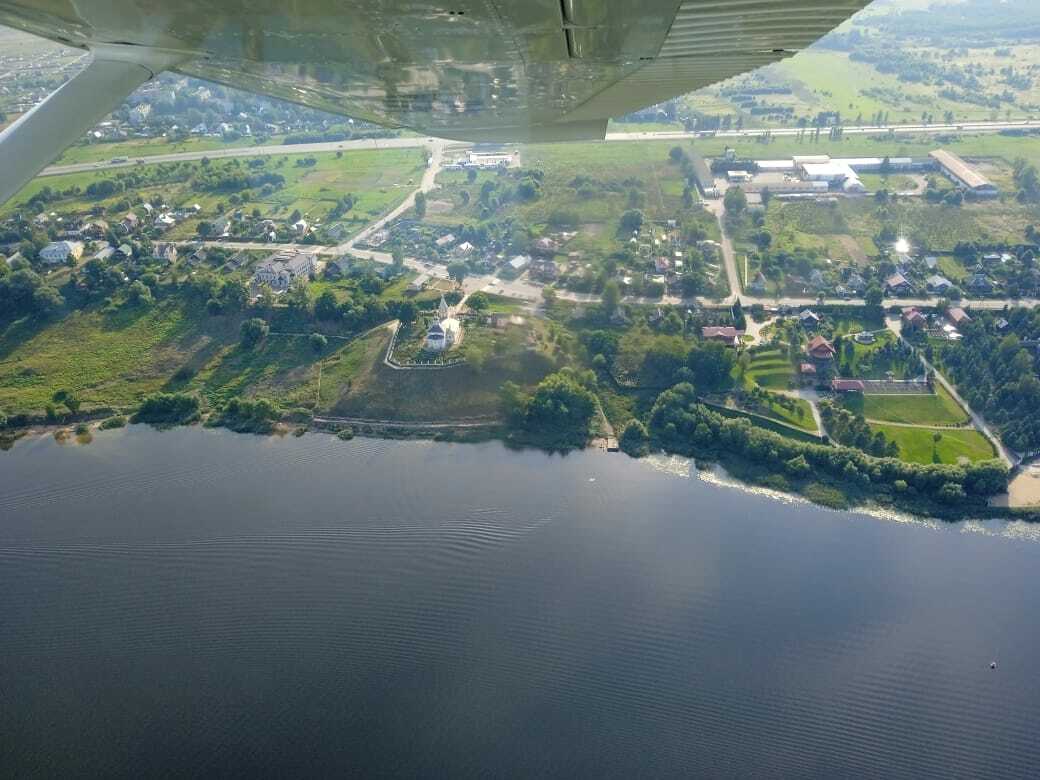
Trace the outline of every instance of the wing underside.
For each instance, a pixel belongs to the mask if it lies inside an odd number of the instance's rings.
[[[424,0],[151,0],[0,0],[0,23],[94,53],[86,70],[0,134],[0,204],[5,201],[139,84],[166,69],[321,109],[390,126],[408,127],[442,137],[480,141],[547,141],[604,138],[608,117],[619,116],[794,54],[867,4],[868,0],[454,0],[443,6]]]
[[[443,5],[413,0],[296,0],[180,0],[168,3],[139,0],[93,3],[70,0],[0,0],[0,22],[83,48],[107,43],[184,52],[178,72],[388,125],[410,127],[446,137],[527,140],[534,136],[578,137],[603,130],[605,120],[789,56],[821,36],[868,3],[863,0],[454,0]]]

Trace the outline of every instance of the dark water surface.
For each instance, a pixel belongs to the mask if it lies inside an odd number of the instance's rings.
[[[0,776],[681,777],[1036,777],[1040,772],[1040,546],[1026,528],[996,524],[940,526],[828,511],[704,482],[675,460],[650,464],[596,452],[554,457],[500,447],[306,437],[278,440],[194,429],[159,433],[137,427],[99,435],[91,446],[62,446],[47,438],[21,442],[0,461]]]

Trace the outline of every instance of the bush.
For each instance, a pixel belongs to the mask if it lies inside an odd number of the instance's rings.
[[[270,433],[274,428],[274,423],[281,417],[281,411],[277,405],[266,399],[251,400],[247,399],[232,398],[225,406],[214,424],[241,433]]]
[[[240,342],[243,347],[247,349],[253,348],[267,337],[270,329],[268,323],[260,318],[252,318],[243,322],[240,328]]]
[[[99,429],[104,430],[115,429],[125,427],[127,423],[127,418],[121,415],[118,415],[108,418],[101,422]]]
[[[319,353],[328,345],[328,338],[322,334],[314,332],[309,336],[309,343],[314,352]]]
[[[190,423],[198,418],[200,406],[198,398],[192,395],[184,393],[158,393],[145,398],[137,412],[133,417],[132,421],[164,426]]]

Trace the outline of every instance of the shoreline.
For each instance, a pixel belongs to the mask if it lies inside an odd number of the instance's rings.
[[[204,420],[169,426],[158,426],[148,423],[133,423],[128,419],[123,429],[138,425],[161,431],[175,427],[219,428],[238,435],[285,437],[319,433],[349,440],[356,437],[391,440],[426,440],[440,443],[471,444],[495,441],[512,450],[535,449],[549,455],[579,450],[621,455],[643,462],[656,458],[677,458],[689,464],[690,474],[713,473],[713,482],[728,488],[755,492],[781,501],[800,501],[836,511],[855,511],[888,516],[895,514],[915,520],[948,523],[999,520],[1040,523],[1040,506],[1014,507],[1006,505],[1007,493],[997,495],[998,503],[962,508],[940,508],[931,504],[914,506],[857,493],[851,494],[832,480],[821,479],[802,486],[803,491],[779,484],[776,478],[783,475],[737,457],[712,457],[674,453],[656,449],[637,459],[622,452],[613,453],[594,446],[591,439],[584,447],[567,449],[549,447],[529,438],[509,437],[500,422],[477,426],[453,428],[447,423],[438,423],[435,429],[427,423],[385,422],[351,425],[331,421],[302,423],[276,422],[266,431],[240,431]],[[104,415],[82,415],[74,422],[36,424],[3,432],[3,451],[13,450],[19,440],[52,437],[61,445],[88,446],[96,435],[105,432],[102,423],[113,416],[110,412]],[[77,426],[87,426],[86,434],[76,434]]]

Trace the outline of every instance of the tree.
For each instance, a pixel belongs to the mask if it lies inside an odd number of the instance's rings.
[[[249,296],[249,291],[245,284],[240,280],[227,280],[221,289],[220,298],[224,308],[229,311],[236,312],[244,310],[248,304]]]
[[[421,191],[416,193],[414,201],[414,208],[417,219],[422,219],[426,216],[427,202],[426,194]]]
[[[746,330],[746,318],[743,312],[742,303],[738,297],[731,308],[731,312],[733,319],[734,327],[738,330]]]
[[[320,333],[314,332],[309,336],[309,344],[314,352],[319,353],[327,346],[328,342],[327,337]]]
[[[127,292],[127,302],[132,305],[150,305],[153,301],[152,293],[149,287],[140,280],[136,280],[129,285]]]
[[[240,342],[242,346],[247,349],[253,348],[266,338],[270,330],[267,322],[259,318],[252,318],[243,322],[240,328]]]
[[[524,423],[527,430],[551,435],[558,442],[581,446],[588,436],[589,424],[596,409],[596,399],[590,391],[580,383],[574,373],[564,369],[543,379],[526,405]]]
[[[463,282],[468,272],[468,268],[466,264],[462,262],[452,262],[447,267],[447,272],[450,278],[460,284]]]
[[[602,303],[604,314],[608,317],[612,316],[617,310],[621,299],[620,287],[614,279],[608,281],[604,286],[602,296]]]
[[[414,302],[410,300],[406,300],[399,303],[397,318],[405,325],[412,323],[418,318],[418,308]]]
[[[882,305],[883,297],[883,293],[880,287],[876,284],[872,284],[867,289],[864,297],[866,305],[873,307],[879,307]]]
[[[275,300],[273,292],[269,285],[262,284],[259,291],[256,302],[256,306],[261,310],[268,313],[272,311],[275,304]]]
[[[643,223],[644,217],[643,213],[637,209],[629,209],[623,213],[620,219],[620,226],[621,230],[629,233],[637,231],[641,229]]]
[[[640,457],[648,454],[650,437],[645,425],[637,419],[632,419],[624,427],[619,439],[619,447],[626,453],[633,457]]]
[[[742,189],[738,187],[731,187],[727,189],[724,198],[724,207],[727,214],[735,216],[738,216],[747,210],[747,199],[746,195]]]
[[[477,312],[479,312],[484,310],[491,304],[486,294],[482,292],[474,292],[467,300],[468,307]]]
[[[332,290],[326,289],[321,292],[315,301],[314,312],[317,319],[328,321],[339,319],[340,313],[338,302],[335,295]]]
[[[400,272],[404,268],[405,258],[403,250],[400,247],[396,246],[392,249],[391,255],[392,259],[392,267],[396,272]]]
[[[285,295],[285,299],[288,307],[292,313],[298,316],[305,316],[309,313],[310,307],[310,294],[305,283],[298,281],[293,284]]]
[[[58,290],[51,286],[46,284],[42,284],[33,291],[32,298],[32,307],[34,311],[38,316],[45,317],[50,316],[62,308],[65,304],[65,300]]]
[[[731,382],[731,374],[736,362],[736,357],[733,350],[718,342],[706,342],[691,349],[687,355],[686,364],[692,373],[697,387],[702,387],[707,390],[716,390],[726,386]]]

